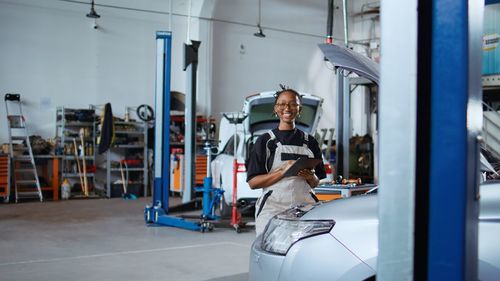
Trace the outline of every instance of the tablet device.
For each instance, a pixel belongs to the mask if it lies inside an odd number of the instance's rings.
[[[293,165],[285,172],[284,177],[295,176],[297,175],[300,170],[305,169],[314,169],[318,164],[322,162],[322,160],[320,159],[312,158],[302,157],[298,159],[297,159]]]

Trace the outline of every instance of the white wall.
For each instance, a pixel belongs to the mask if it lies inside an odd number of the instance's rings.
[[[318,128],[335,128],[336,112],[336,90],[334,74],[327,66],[317,45],[323,43],[326,32],[327,10],[327,0],[289,1],[284,5],[283,1],[262,1],[261,23],[266,38],[259,38],[252,35],[257,31],[256,25],[258,17],[257,1],[231,0],[218,0],[214,10],[213,37],[212,110],[215,113],[227,111],[238,111],[242,109],[243,101],[246,96],[263,91],[278,90],[280,82],[298,90],[324,97],[324,113]],[[366,16],[349,19],[349,38],[369,43],[367,39],[378,36],[377,22]],[[366,94],[363,90],[353,96],[353,134],[366,134],[367,109]],[[344,38],[342,10],[342,1],[334,1],[335,5],[333,35],[336,42],[343,43]],[[348,7],[349,14],[358,11],[370,1],[355,1],[353,5]]]
[[[91,5],[53,0],[0,0],[0,94],[11,93],[20,93],[24,102],[23,106],[32,134],[39,134],[45,137],[55,137],[55,107],[60,106],[86,108],[90,104],[103,104],[111,101],[115,115],[123,116],[126,106],[137,106],[143,103],[154,105],[155,54],[156,50],[155,32],[159,30],[169,30],[169,1],[109,1],[97,1],[101,4],[116,5],[164,12],[161,14],[96,6],[96,10],[102,16],[97,21],[99,29],[92,29],[93,20],[86,17]],[[183,43],[187,40],[187,1],[174,0],[173,7],[172,28],[173,32],[172,71],[172,89],[185,93],[185,74],[182,70]],[[205,34],[198,34],[200,23],[196,20],[191,20],[191,39],[206,41]],[[7,142],[7,133],[5,119],[5,109],[2,104],[0,111],[1,120],[0,143]],[[199,14],[203,1],[193,1],[192,11]],[[208,57],[207,49],[202,45],[200,56]],[[206,87],[199,92],[207,96]],[[201,78],[202,85],[207,83]],[[208,72],[206,68],[199,71]]]
[[[85,17],[90,8],[88,1],[72,2],[57,0],[0,0],[0,95],[13,91],[22,95],[26,115],[33,134],[54,138],[55,128],[55,107],[62,106],[84,108],[91,104],[111,102],[116,115],[123,116],[125,107],[154,103],[155,51],[155,31],[169,29],[170,1],[148,0],[98,0],[96,10],[102,17],[96,21],[101,28],[94,30],[91,26],[93,20]],[[240,110],[247,95],[260,91],[277,89],[279,83],[323,97],[325,113],[319,127],[335,127],[335,89],[333,72],[328,69],[316,44],[323,42],[326,29],[327,0],[276,0],[262,1],[262,24],[266,38],[254,37],[258,14],[257,1],[237,0],[171,0],[173,9],[172,23],[173,41],[172,64],[172,90],[185,92],[186,74],[182,69],[183,59],[183,45],[187,40],[189,10],[192,16],[189,22],[189,39],[200,41],[197,103],[199,112],[220,118],[220,112]],[[350,20],[351,38],[362,39],[369,37],[371,30],[366,20]],[[342,9],[335,9],[334,38],[343,41]],[[5,107],[0,105],[0,143],[6,142]],[[361,0],[355,2],[349,10],[355,11],[368,1]],[[127,7],[133,10],[121,9],[101,5]],[[357,126],[355,121],[355,130],[362,131],[362,126]],[[336,0],[335,5],[340,6],[342,1]]]

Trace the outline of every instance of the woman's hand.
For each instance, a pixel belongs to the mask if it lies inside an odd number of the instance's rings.
[[[304,169],[301,170],[300,169],[297,175],[304,178],[311,187],[312,188],[316,187],[319,183],[319,180],[315,174],[314,170]]]
[[[300,169],[297,175],[304,178],[306,180],[311,180],[314,176],[314,171],[309,169],[302,169],[301,171]]]

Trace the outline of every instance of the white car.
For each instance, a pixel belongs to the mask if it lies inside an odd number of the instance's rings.
[[[224,193],[221,208],[222,215],[228,215],[233,192],[234,141],[234,137],[236,134],[237,151],[236,149],[237,171],[237,199],[239,211],[243,213],[253,212],[256,199],[260,196],[262,191],[260,189],[254,190],[250,189],[246,181],[246,163],[253,144],[259,135],[266,133],[269,130],[277,127],[279,123],[279,119],[272,114],[275,101],[274,92],[269,91],[249,96],[245,99],[242,113],[247,116],[242,123],[236,126],[232,124],[225,118],[221,119],[219,130],[219,145],[218,149],[219,153],[211,163],[213,186],[223,189]],[[296,121],[297,128],[302,130],[307,133],[314,135],[322,112],[322,98],[306,93],[300,93],[302,96],[302,110],[301,115]]]
[[[372,194],[337,200],[312,206],[294,208],[274,217],[269,223],[265,231],[253,243],[250,256],[250,269],[249,273],[251,281],[308,280],[375,280],[376,274],[378,251],[378,202],[376,194]],[[500,243],[497,236],[500,231],[500,181],[482,183],[480,191],[480,201],[478,250],[479,280],[499,280],[500,274]]]

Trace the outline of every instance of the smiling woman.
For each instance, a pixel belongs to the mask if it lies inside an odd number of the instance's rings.
[[[263,194],[256,202],[256,234],[259,235],[263,231],[266,224],[273,216],[290,207],[318,201],[311,189],[318,185],[320,179],[326,176],[325,170],[322,162],[312,169],[301,169],[296,176],[286,177],[285,173],[296,160],[303,157],[310,158],[322,159],[321,151],[317,142],[313,137],[296,128],[295,123],[302,110],[302,96],[296,91],[285,87],[281,85],[282,89],[275,93],[275,101],[273,109],[275,116],[279,118],[278,127],[262,135],[258,138],[250,155],[247,171],[247,181],[251,189],[263,188]]]

